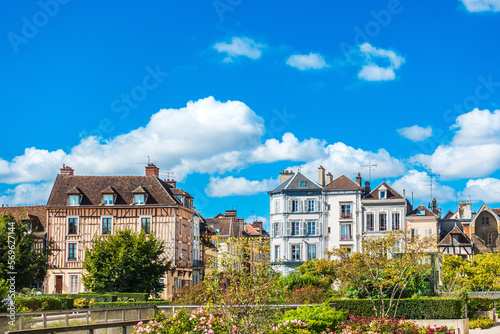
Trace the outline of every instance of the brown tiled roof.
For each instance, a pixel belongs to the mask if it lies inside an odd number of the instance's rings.
[[[134,196],[133,191],[141,187],[148,193],[147,204],[168,205],[174,205],[179,204],[172,194],[170,186],[165,182],[154,176],[75,176],[59,174],[56,179],[46,206],[64,206],[68,205],[67,191],[77,187],[81,191],[82,199],[80,205],[99,205],[102,201],[102,196],[101,191],[111,186],[116,192],[116,205],[130,205],[134,200]]]
[[[451,245],[452,243],[452,235],[459,235],[458,240],[459,244],[470,244],[471,242],[470,238],[465,234],[461,231],[459,227],[455,225],[451,231],[438,243],[441,245]]]
[[[436,215],[432,212],[426,208],[422,205],[421,205],[408,214],[408,216],[425,216],[436,217]],[[420,210],[424,210],[425,214],[423,215],[419,215],[418,212]]]
[[[358,184],[350,179],[346,176],[345,175],[341,175],[341,176],[324,187],[324,189],[337,189],[356,188],[361,188]]]
[[[215,229],[220,229],[218,233],[221,236],[240,237],[243,231],[239,229],[243,224],[243,218],[235,217],[227,217],[219,213],[215,218],[209,218],[205,219],[208,225],[212,226]]]
[[[47,226],[47,211],[45,206],[40,205],[38,206],[30,206],[8,207],[0,207],[0,214],[6,214],[12,213],[16,221],[26,220],[30,220],[32,225],[30,226],[34,229],[35,227],[39,233],[41,232],[45,233]]]
[[[378,189],[383,185],[387,188],[387,198],[385,199],[403,199],[403,197],[392,188],[385,182],[382,182],[382,183],[364,198],[365,199],[380,199],[379,197],[379,193]]]
[[[500,208],[492,208],[491,210],[496,214],[499,216],[500,216]]]
[[[192,199],[193,197],[187,192],[180,188],[172,188],[170,189],[172,193],[172,194],[177,195],[182,195]]]

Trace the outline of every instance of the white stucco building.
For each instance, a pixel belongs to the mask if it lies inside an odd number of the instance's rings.
[[[285,275],[293,271],[305,261],[323,257],[325,251],[324,224],[322,187],[299,172],[285,171],[280,174],[280,185],[268,193],[270,197],[270,232],[271,260],[276,263],[276,269]]]

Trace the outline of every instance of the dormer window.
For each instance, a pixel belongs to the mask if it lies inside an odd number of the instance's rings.
[[[72,206],[78,206],[80,203],[80,196],[78,195],[69,195],[69,205]]]
[[[137,205],[142,205],[146,204],[147,200],[147,191],[142,186],[138,186],[132,193],[134,194],[134,201],[133,203]]]
[[[103,204],[106,205],[113,205],[114,203],[114,195],[103,195]]]
[[[138,194],[134,195],[134,203],[140,205],[146,204],[145,203],[145,195],[143,194]]]
[[[387,199],[387,189],[383,184],[379,189],[379,199]]]
[[[102,197],[102,204],[105,205],[112,205],[115,203],[116,197],[116,192],[113,188],[108,186],[107,188],[101,191]]]
[[[307,185],[307,181],[301,181],[300,183],[300,187],[305,187]]]
[[[386,193],[387,195],[386,191],[382,191],[381,189],[380,193],[380,197],[381,199],[385,199],[386,197]]]
[[[418,209],[417,214],[417,215],[421,216],[425,216],[425,210],[423,209]]]

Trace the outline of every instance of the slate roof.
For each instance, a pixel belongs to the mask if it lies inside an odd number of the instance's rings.
[[[346,176],[345,175],[341,175],[341,176],[325,186],[324,189],[344,189],[361,188],[358,184],[350,179]]]
[[[270,194],[275,193],[279,193],[283,191],[312,191],[310,190],[321,191],[322,187],[301,173],[297,172],[290,178],[282,183],[274,189],[269,192]],[[301,186],[301,182],[305,182],[305,185]]]
[[[170,189],[173,195],[182,195],[192,199],[193,197],[187,192],[182,189],[178,188],[172,188]]]
[[[178,205],[180,204],[171,191],[173,189],[168,184],[155,176],[83,176],[59,174],[54,183],[47,205],[49,207],[68,205],[68,191],[74,192],[76,188],[82,196],[81,206],[90,205],[99,205],[102,201],[102,191],[111,186],[116,193],[116,198],[115,205],[130,205],[134,200],[134,196],[133,192],[141,188],[145,190],[148,195],[146,204],[159,205]]]
[[[372,200],[375,199],[380,199],[379,197],[379,193],[378,189],[383,185],[387,188],[387,197],[386,199],[404,199],[401,195],[392,188],[385,182],[382,182],[378,187],[373,190],[367,195],[366,195],[364,199]],[[385,199],[381,199],[384,200],[386,200]]]
[[[428,210],[425,206],[421,205],[408,214],[408,216],[422,217],[425,216],[432,217],[436,217],[436,216],[432,211]],[[419,215],[417,211],[424,210],[425,214],[423,215]]]
[[[14,217],[17,221],[21,221],[21,216],[23,221],[31,220],[31,229],[37,229],[37,233],[36,231],[35,234],[44,234],[47,228],[47,211],[44,205],[37,206],[30,206],[8,207],[0,207],[0,214],[6,214],[12,213]]]

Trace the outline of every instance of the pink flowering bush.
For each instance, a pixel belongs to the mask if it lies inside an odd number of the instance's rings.
[[[300,320],[294,319],[292,320],[286,320],[282,323],[278,323],[277,325],[272,327],[270,333],[275,334],[307,334],[311,333],[307,328],[307,324]]]
[[[160,334],[188,333],[199,334],[238,333],[238,328],[226,321],[221,317],[217,317],[212,314],[208,314],[204,309],[199,308],[190,312],[185,309],[177,310],[169,319],[166,315],[164,311],[157,315],[154,320],[152,320],[147,323],[139,322],[134,328],[133,334],[143,333]]]
[[[421,327],[411,322],[396,318],[378,318],[372,317],[368,318],[364,317],[350,316],[349,321],[340,325],[336,333],[343,334],[350,334],[373,333],[383,334],[387,333],[408,334],[432,334],[437,333],[450,334],[454,334],[454,328],[449,329],[445,326],[437,327],[438,326],[430,327]]]

